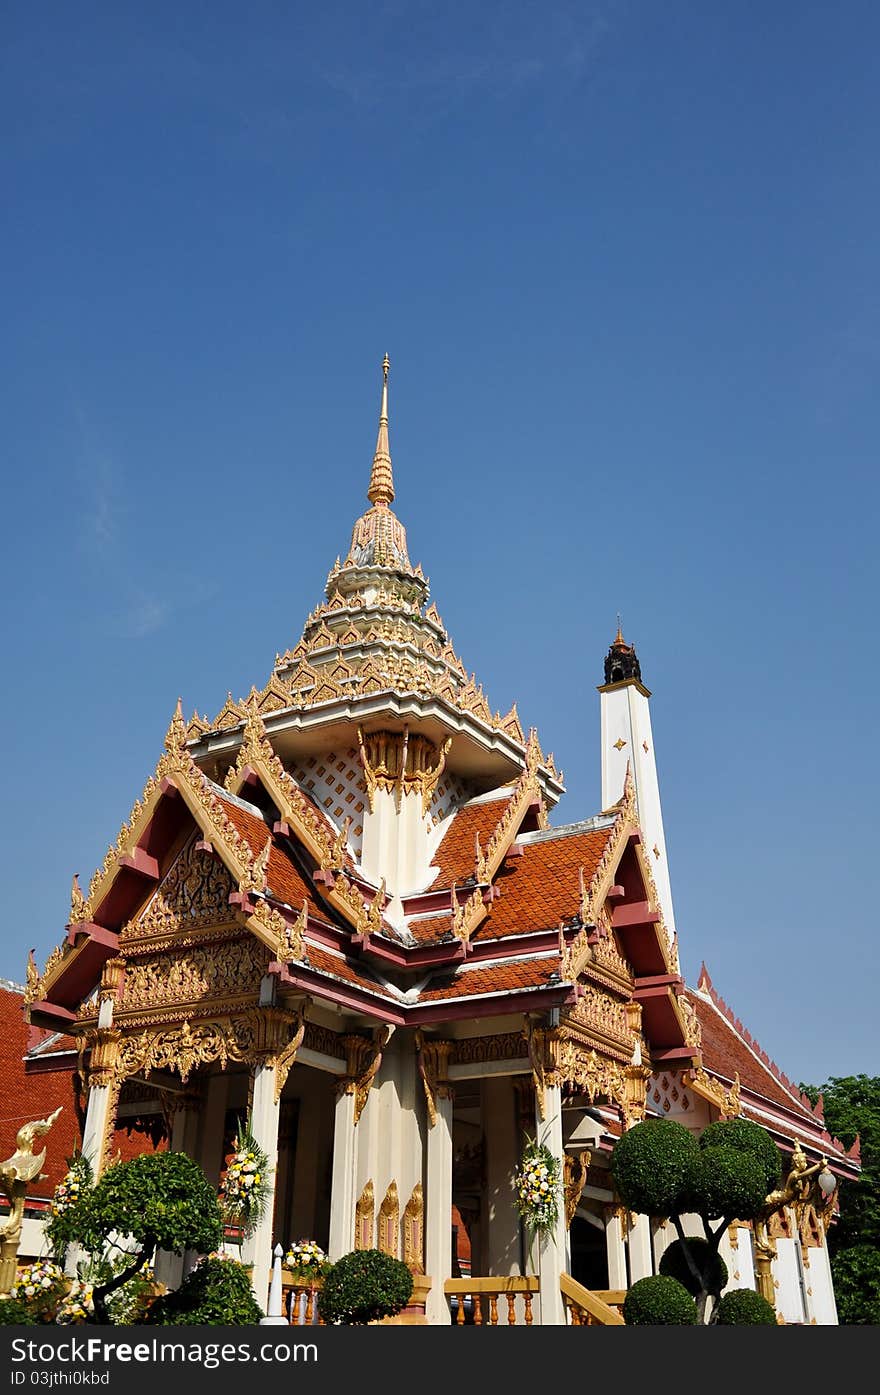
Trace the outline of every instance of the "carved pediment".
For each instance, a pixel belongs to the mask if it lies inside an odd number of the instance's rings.
[[[172,934],[184,934],[194,929],[234,924],[235,920],[228,898],[237,888],[222,860],[210,852],[196,849],[199,836],[195,835],[182,851],[141,913],[126,926],[121,937],[122,943]]]
[[[249,935],[241,940],[169,948],[146,957],[131,960],[127,966],[120,1008],[125,1013],[174,1007],[192,1007],[204,1004],[231,1006],[243,999],[257,1001],[261,979],[267,971],[270,955],[265,947]]]

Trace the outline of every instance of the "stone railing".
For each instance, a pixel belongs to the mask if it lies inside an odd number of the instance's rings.
[[[318,1294],[323,1285],[320,1278],[305,1280],[295,1278],[291,1271],[282,1269],[282,1313],[293,1326],[325,1325],[318,1312]]]
[[[570,1326],[589,1325],[625,1325],[621,1310],[626,1295],[625,1290],[590,1291],[572,1278],[566,1272],[560,1276],[560,1287]]]
[[[521,1320],[526,1325],[533,1324],[532,1295],[539,1292],[539,1279],[534,1276],[498,1276],[484,1278],[450,1279],[445,1282],[444,1291],[450,1304],[452,1322],[456,1325],[499,1325],[499,1300],[501,1303],[501,1325],[517,1325]],[[522,1318],[517,1317],[517,1300],[521,1303]]]

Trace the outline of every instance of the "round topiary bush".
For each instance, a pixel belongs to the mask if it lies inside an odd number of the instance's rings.
[[[33,1311],[25,1302],[15,1298],[0,1298],[0,1325],[37,1325],[39,1320]]]
[[[254,1297],[247,1268],[236,1260],[211,1256],[198,1263],[177,1290],[160,1296],[153,1301],[143,1321],[148,1325],[226,1325],[241,1326],[257,1324],[263,1314]]]
[[[672,1277],[684,1286],[691,1295],[697,1297],[703,1290],[713,1296],[719,1295],[727,1282],[728,1272],[725,1262],[706,1240],[699,1237],[688,1237],[688,1248],[693,1260],[703,1277],[702,1288],[689,1269],[681,1240],[676,1240],[666,1249],[661,1258],[659,1269],[661,1275]]]
[[[772,1305],[762,1296],[753,1290],[745,1289],[738,1289],[730,1291],[721,1298],[717,1306],[714,1317],[715,1322],[722,1325],[776,1325],[776,1316]]]
[[[719,1145],[700,1152],[692,1167],[690,1182],[693,1209],[711,1218],[726,1216],[749,1220],[759,1211],[765,1199],[766,1171],[760,1160],[754,1154],[732,1147]]]
[[[362,1325],[397,1313],[406,1306],[412,1294],[413,1277],[406,1265],[376,1249],[352,1251],[337,1261],[326,1276],[319,1297],[319,1312],[325,1322],[349,1325]]]
[[[702,1150],[721,1146],[734,1148],[747,1153],[758,1159],[764,1170],[765,1192],[769,1192],[779,1184],[781,1173],[781,1162],[779,1150],[767,1130],[748,1120],[737,1118],[715,1122],[708,1126],[700,1136],[699,1145]]]
[[[622,1308],[625,1325],[697,1325],[696,1305],[685,1287],[671,1276],[658,1275],[638,1280],[628,1291]]]
[[[618,1193],[626,1206],[632,1210],[651,1216],[666,1217],[677,1210],[679,1200],[689,1181],[692,1167],[700,1154],[699,1143],[683,1125],[671,1120],[645,1120],[623,1134],[614,1147],[611,1159],[611,1170]]]

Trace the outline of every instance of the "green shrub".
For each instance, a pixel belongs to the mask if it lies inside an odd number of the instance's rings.
[[[37,1325],[39,1320],[31,1308],[24,1302],[15,1298],[0,1298],[0,1325]]]
[[[412,1275],[405,1264],[375,1249],[354,1251],[343,1256],[330,1268],[319,1296],[319,1311],[325,1322],[349,1325],[361,1325],[395,1314],[405,1307],[411,1297],[413,1286]]]
[[[621,1135],[612,1152],[611,1169],[618,1193],[629,1209],[651,1216],[667,1217],[678,1209],[678,1202],[689,1181],[692,1167],[700,1152],[698,1142],[684,1126],[672,1120],[645,1120]]]
[[[685,1287],[674,1278],[662,1275],[639,1279],[627,1292],[623,1307],[623,1316],[626,1325],[697,1325],[696,1305]]]
[[[733,1218],[750,1219],[760,1210],[765,1198],[765,1168],[755,1154],[721,1144],[699,1152],[692,1166],[690,1184],[690,1208],[711,1218],[726,1216]]]
[[[719,1300],[713,1320],[720,1325],[776,1325],[776,1316],[772,1305],[761,1295],[751,1289],[736,1289],[728,1292]]]
[[[702,1285],[695,1279],[688,1266],[682,1242],[678,1239],[666,1249],[661,1258],[659,1269],[661,1275],[672,1277],[682,1284],[692,1296],[697,1297],[704,1291],[713,1296],[719,1295],[727,1282],[728,1270],[724,1260],[706,1240],[698,1237],[689,1237],[687,1242],[690,1254],[703,1279]]]
[[[221,1325],[244,1326],[258,1323],[263,1314],[254,1297],[247,1268],[234,1259],[209,1257],[198,1263],[176,1291],[156,1297],[143,1320],[146,1325]]]
[[[737,1118],[715,1122],[706,1127],[700,1137],[699,1143],[700,1149],[709,1149],[719,1146],[733,1148],[750,1154],[758,1160],[763,1168],[765,1193],[778,1186],[781,1176],[781,1160],[779,1150],[767,1130],[748,1120]]]

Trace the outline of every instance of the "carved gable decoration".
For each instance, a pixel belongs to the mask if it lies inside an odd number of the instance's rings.
[[[125,1013],[135,1010],[154,1010],[169,1007],[197,1008],[202,1005],[218,1010],[257,1000],[261,979],[266,973],[270,957],[269,951],[252,936],[248,935],[240,940],[175,947],[144,957],[130,960],[127,966],[120,1008]]]
[[[197,850],[195,836],[181,853],[140,915],[126,927],[122,937],[123,941],[187,932],[199,928],[235,924],[235,917],[229,903],[229,895],[237,889],[222,860],[209,852]]]

